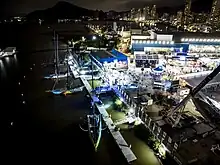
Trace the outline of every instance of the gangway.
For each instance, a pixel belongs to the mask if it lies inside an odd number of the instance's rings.
[[[134,115],[132,116],[126,117],[125,119],[119,120],[113,123],[116,125],[116,126],[127,123],[131,124],[132,123],[136,121],[137,119]]]

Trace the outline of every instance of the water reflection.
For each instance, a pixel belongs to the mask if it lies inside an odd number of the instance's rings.
[[[13,57],[13,62],[16,68],[18,67],[18,63],[17,56],[16,53]]]
[[[6,72],[4,64],[4,63],[0,58],[0,72],[1,78],[7,77],[6,76]]]
[[[10,60],[10,57],[6,57],[4,58],[7,65],[8,63],[9,65]]]
[[[7,75],[7,70],[17,70],[18,68],[18,63],[17,56],[15,55],[13,56],[7,57],[0,59],[0,74],[1,78],[5,78]]]

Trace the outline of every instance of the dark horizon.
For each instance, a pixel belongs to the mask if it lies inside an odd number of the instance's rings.
[[[103,0],[89,0],[91,1],[85,0],[64,0],[64,1],[83,8],[93,10],[101,10],[105,12],[113,10],[114,11],[119,11],[117,12],[123,11],[127,11],[134,7],[137,8],[145,6],[150,5],[156,4],[158,8],[163,7],[178,7],[184,5],[184,0],[177,0],[179,1],[173,0],[167,0],[166,3],[162,0],[137,0],[139,1],[133,0]],[[14,1],[16,0],[10,0],[2,2],[3,3],[1,11],[1,15],[7,16],[24,15],[25,15],[37,10],[42,10],[53,7],[55,5],[59,2],[62,2],[58,0],[52,0],[46,1],[36,0],[32,1],[20,0]],[[192,2],[199,1],[205,1],[201,3],[203,6],[207,6],[203,3],[206,1],[202,0],[192,0]]]

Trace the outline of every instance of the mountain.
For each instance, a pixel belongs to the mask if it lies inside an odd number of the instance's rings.
[[[89,16],[94,15],[95,11],[86,9],[72,4],[67,2],[62,1],[60,2],[59,2],[54,6],[51,8],[50,8],[43,10],[38,10],[28,14],[26,17],[27,17],[27,20],[33,20],[42,19],[52,21],[52,20],[56,20],[60,18],[71,18],[76,19],[81,17],[82,16]]]

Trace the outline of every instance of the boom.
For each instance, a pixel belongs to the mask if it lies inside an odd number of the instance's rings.
[[[178,123],[179,119],[181,115],[181,113],[179,113],[177,119],[175,120],[172,116],[182,108],[186,105],[187,101],[191,99],[190,98],[195,96],[203,87],[207,84],[216,76],[217,76],[220,71],[220,64],[216,69],[212,70],[214,71],[212,72],[201,82],[194,88],[192,90],[189,95],[188,95],[173,109],[169,112],[167,116],[172,120],[173,124],[173,126],[176,126]]]

